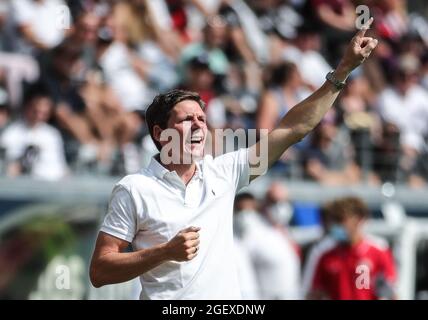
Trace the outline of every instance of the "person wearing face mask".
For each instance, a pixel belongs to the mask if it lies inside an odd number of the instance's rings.
[[[235,242],[239,243],[242,249],[248,253],[253,265],[257,279],[260,299],[278,300],[299,299],[300,272],[300,259],[293,246],[279,229],[274,227],[271,221],[268,220],[266,214],[262,213],[258,210],[258,204],[256,199],[253,195],[246,193],[242,193],[235,198],[234,213],[234,224]]]
[[[310,299],[357,300],[395,299],[394,285],[396,278],[395,266],[391,252],[386,242],[380,239],[364,234],[362,229],[365,221],[369,215],[369,211],[365,203],[357,197],[347,197],[333,201],[329,207],[329,213],[331,217],[331,223],[328,230],[329,236],[337,242],[333,247],[322,254],[316,267],[309,296]]]
[[[294,250],[296,255],[301,259],[301,250],[297,243],[292,238],[289,233],[288,227],[293,215],[293,207],[289,200],[289,196],[288,191],[284,184],[278,181],[274,181],[270,186],[266,193],[262,210],[262,212],[267,221],[278,231],[282,234],[284,238]]]

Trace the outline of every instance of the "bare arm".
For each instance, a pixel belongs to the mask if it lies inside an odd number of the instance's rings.
[[[259,107],[256,123],[257,129],[267,129],[270,133],[274,129],[276,122],[278,118],[278,107],[274,97],[270,91],[266,91],[263,95],[260,102]]]
[[[351,31],[354,26],[355,16],[353,9],[353,7],[345,6],[344,11],[342,15],[335,13],[333,9],[326,5],[321,5],[318,10],[318,15],[321,21],[327,25],[335,28],[340,30]]]
[[[256,166],[262,160],[267,167],[271,167],[290,146],[298,142],[314,129],[334,103],[340,92],[330,82],[326,81],[323,86],[306,99],[291,109],[284,117],[279,124],[270,134],[263,138],[249,150],[249,162],[251,166]],[[336,78],[342,81],[346,79],[351,72],[367,58],[377,45],[378,41],[364,35],[374,19],[372,19],[355,36],[348,47],[343,58],[335,72]],[[260,154],[263,149],[260,145],[264,143],[267,144],[267,154]],[[258,176],[252,175],[251,180]]]
[[[93,285],[98,288],[104,285],[125,282],[130,280],[168,261],[188,261],[194,258],[197,254],[199,242],[199,228],[190,227],[179,232],[173,239],[166,243],[155,246],[151,248],[139,250],[134,252],[124,252],[130,243],[102,232],[99,233],[92,259],[90,269],[90,278]]]

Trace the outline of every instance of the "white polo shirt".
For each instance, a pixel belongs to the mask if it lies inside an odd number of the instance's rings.
[[[140,276],[142,286],[141,299],[241,299],[234,256],[233,235],[233,204],[235,195],[238,190],[249,183],[248,149],[241,149],[215,158],[206,155],[197,165],[197,170],[187,187],[175,172],[170,172],[153,158],[147,169],[143,169],[139,174],[130,175],[122,179],[113,190],[107,215],[100,230],[131,243],[135,251],[170,241],[180,230],[190,226],[201,227],[199,253],[193,260],[186,262],[168,261]]]

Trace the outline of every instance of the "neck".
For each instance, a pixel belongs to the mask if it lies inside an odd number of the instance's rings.
[[[359,233],[356,234],[350,237],[350,245],[353,246],[357,245],[362,239],[362,235]]]
[[[32,128],[36,127],[38,124],[38,122],[34,121],[30,121],[26,119],[24,120],[26,121],[24,121],[27,127]]]

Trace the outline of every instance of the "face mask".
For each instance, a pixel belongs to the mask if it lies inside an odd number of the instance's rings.
[[[335,240],[339,242],[348,242],[349,240],[349,236],[345,228],[339,224],[333,224],[330,228],[329,235]]]
[[[292,217],[292,208],[290,204],[286,202],[280,202],[270,206],[268,210],[270,216],[274,221],[274,222],[284,226],[289,224],[290,221]]]
[[[256,215],[257,217],[258,213],[257,212],[250,210],[242,210],[234,214],[233,228],[235,236],[242,237],[244,234],[246,229],[248,229],[249,221],[250,220],[252,216]]]

